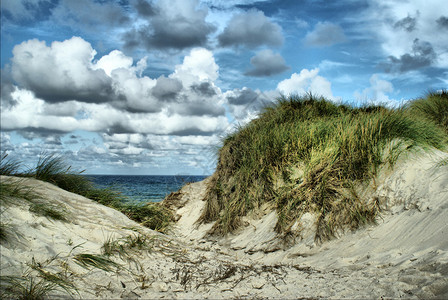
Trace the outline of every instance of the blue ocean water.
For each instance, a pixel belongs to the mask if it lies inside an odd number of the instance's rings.
[[[130,200],[128,201],[138,203],[145,202],[159,202],[164,199],[164,197],[170,193],[178,190],[187,183],[200,181],[206,178],[208,176],[192,176],[188,175],[176,176],[137,175],[136,175],[84,175],[87,177],[96,185],[101,188],[110,188],[120,192]]]

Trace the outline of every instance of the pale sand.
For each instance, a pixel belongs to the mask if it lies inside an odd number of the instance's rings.
[[[238,298],[288,298],[311,297],[340,298],[448,298],[448,167],[433,168],[437,162],[448,154],[437,152],[431,155],[408,158],[397,166],[393,172],[384,171],[377,181],[378,188],[372,196],[378,196],[385,208],[377,224],[343,234],[337,239],[316,246],[313,236],[314,217],[307,213],[302,219],[302,237],[297,239],[294,245],[286,245],[273,231],[277,216],[268,205],[247,219],[248,226],[224,238],[205,236],[212,224],[196,225],[205,203],[202,199],[207,181],[188,185],[183,188],[177,211],[179,219],[170,235],[162,235],[139,225],[120,213],[83,197],[62,190],[50,184],[30,179],[23,180],[43,196],[46,200],[65,208],[70,212],[72,222],[66,223],[36,216],[28,211],[28,204],[4,206],[0,221],[8,224],[11,231],[7,242],[1,243],[1,275],[21,275],[30,271],[29,263],[34,259],[47,272],[55,274],[64,270],[79,291],[72,297],[93,298]],[[110,258],[122,266],[117,270],[107,272],[96,268],[86,269],[75,263],[73,256],[81,253],[100,254],[102,245],[107,239],[136,235],[137,231],[144,235],[155,236],[151,249],[129,252],[132,260],[116,255]],[[1,177],[1,180],[18,180],[14,178]],[[66,295],[62,290],[53,295]]]

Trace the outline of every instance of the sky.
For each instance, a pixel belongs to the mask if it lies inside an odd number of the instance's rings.
[[[268,1],[232,0],[1,0],[1,152],[32,167],[41,153],[58,153],[76,169],[91,174],[177,175],[208,175],[213,172],[220,143],[225,135],[253,119],[265,106],[272,105],[280,95],[302,95],[308,92],[323,96],[332,101],[361,105],[365,103],[380,103],[394,107],[423,96],[429,91],[448,88],[448,7],[445,0],[367,0],[363,1],[277,0]]]

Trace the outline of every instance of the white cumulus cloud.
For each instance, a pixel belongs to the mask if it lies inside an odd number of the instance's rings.
[[[316,95],[324,97],[331,100],[339,100],[333,94],[331,88],[331,82],[322,76],[318,75],[320,69],[316,68],[311,70],[306,69],[302,69],[300,73],[293,73],[290,78],[282,81],[277,85],[277,89],[282,93],[287,95],[292,94],[302,94],[310,92]]]

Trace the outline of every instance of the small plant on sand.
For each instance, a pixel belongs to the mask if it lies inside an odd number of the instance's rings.
[[[131,254],[137,251],[145,250],[150,251],[153,247],[155,237],[142,234],[134,234],[118,239],[107,239],[104,243],[101,249],[102,250],[102,254],[108,257],[114,255],[119,255],[120,258],[125,258],[130,259],[132,258]]]
[[[31,263],[26,264],[29,268],[20,276],[0,276],[0,287],[1,285],[0,296],[3,299],[46,299],[55,297],[54,293],[56,292],[63,291],[71,296],[78,292],[77,289],[67,276],[61,272],[57,273],[53,273],[44,269],[49,264],[57,258],[52,258],[42,263],[36,262],[33,257]]]
[[[167,208],[163,206],[158,203],[147,203],[144,205],[128,205],[123,208],[122,211],[125,214],[131,219],[138,222],[144,226],[157,231],[164,233],[168,231],[171,224],[174,220],[174,217],[171,211]]]
[[[6,241],[8,237],[8,233],[10,229],[10,225],[9,224],[2,221],[0,221],[0,242]]]
[[[6,276],[0,276],[0,283],[1,289],[0,296],[4,299],[44,299],[49,296],[50,293],[56,290],[57,287],[54,283],[45,281],[45,280],[33,277]]]
[[[106,257],[107,256],[91,254],[87,254],[83,253],[85,254],[78,254],[74,256],[74,259],[76,263],[85,268],[90,268],[92,267],[97,268],[103,270],[107,272],[111,272],[116,270],[120,268],[120,265]]]
[[[70,221],[69,220],[69,213],[64,209],[58,206],[47,203],[41,202],[35,202],[30,205],[29,211],[37,215],[46,217],[50,219],[66,222]]]
[[[39,198],[39,194],[35,193],[32,188],[26,186],[20,179],[12,180],[2,180],[0,183],[0,200],[2,206],[14,202],[14,199],[20,198],[30,202],[35,199]]]

